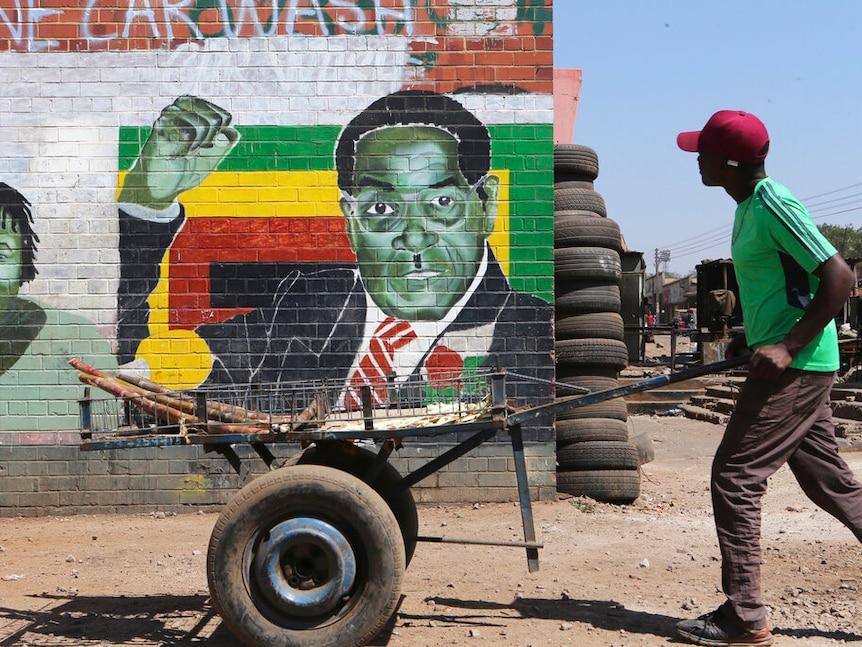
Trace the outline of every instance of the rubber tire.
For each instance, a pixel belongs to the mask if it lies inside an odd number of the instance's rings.
[[[565,189],[583,189],[594,190],[594,182],[588,179],[583,179],[585,176],[579,176],[559,177],[555,172],[554,185],[554,191]]]
[[[557,381],[566,384],[570,384],[589,389],[590,392],[602,391],[618,387],[619,383],[617,378],[618,372],[613,370],[609,375],[592,375],[595,367],[578,367],[582,373],[574,375],[575,371],[566,371],[564,367],[557,371],[558,374]],[[575,394],[575,391],[567,390],[563,387],[557,391],[557,397],[562,396],[568,393]]]
[[[583,442],[598,441],[628,442],[628,427],[627,423],[619,420],[607,418],[585,418],[572,420],[561,420],[556,423],[556,443],[558,450],[570,444]]]
[[[561,366],[557,368],[557,381],[584,387],[592,392],[601,391],[618,387],[617,371],[600,367],[579,366],[572,367]],[[597,419],[616,420],[624,423],[628,420],[627,405],[623,398],[612,398],[592,404],[578,406],[558,412],[556,418],[558,425],[561,421],[591,419]],[[576,396],[581,395],[573,392],[569,393],[564,389],[558,388],[556,394],[558,398],[569,396]]]
[[[556,320],[554,329],[555,339],[560,340],[592,338],[603,338],[624,341],[624,322],[622,316],[618,313],[608,312],[606,313],[585,313],[562,318]]]
[[[602,218],[593,213],[581,211],[564,211],[555,214],[554,237],[555,248],[576,247],[594,247],[610,249],[620,253],[622,249],[622,239],[620,227],[615,221],[609,218]]]
[[[323,465],[342,470],[364,480],[364,476],[375,460],[377,455],[373,452],[345,441],[324,441],[292,456],[286,461],[285,465]],[[391,498],[386,498],[390,490],[403,478],[394,466],[387,462],[383,466],[376,480],[371,486],[387,501],[400,527],[405,547],[405,564],[409,565],[415,552],[417,541],[419,522],[416,504],[412,492],[409,488],[400,490]]]
[[[599,160],[596,151],[588,146],[576,144],[556,144],[554,147],[554,170],[574,172],[594,180],[598,177],[599,171]]]
[[[599,192],[586,188],[561,188],[554,190],[554,205],[555,211],[576,210],[591,212],[603,217],[607,217],[607,209],[603,198]]]
[[[554,272],[556,280],[580,282],[578,281],[604,281],[619,284],[622,276],[622,267],[619,253],[611,249],[599,247],[569,247],[554,249]]]
[[[556,476],[557,480],[557,491],[576,496],[586,496],[598,501],[621,504],[631,504],[640,494],[640,470],[595,470],[591,471],[558,471]]]
[[[591,391],[603,390],[606,388],[613,388],[618,385],[619,371],[605,367],[573,365],[556,366],[556,377],[557,381],[567,383],[574,384],[590,388]],[[599,379],[604,381],[603,384],[611,384],[611,386],[592,386],[584,381],[593,379]]]
[[[554,184],[555,188],[585,188],[594,190],[595,187],[594,182],[589,176],[574,172],[554,170]]]
[[[630,469],[637,469],[640,464],[637,448],[625,441],[587,441],[569,444],[557,450],[557,462],[561,471],[576,471]]]
[[[389,620],[398,603],[405,570],[404,546],[398,524],[388,505],[375,490],[351,474],[327,466],[299,465],[275,470],[253,480],[237,493],[222,512],[211,535],[207,558],[207,576],[213,605],[229,629],[247,645],[360,647],[373,638]],[[326,521],[343,533],[352,548],[357,566],[355,580],[343,608],[318,618],[304,618],[283,610],[278,615],[264,603],[260,591],[253,594],[254,570],[248,562],[256,541],[282,522],[299,517]]]
[[[611,339],[571,339],[555,341],[555,355],[558,363],[562,365],[570,364],[598,366],[620,369],[625,368],[628,363],[628,352],[626,344],[622,341]]]
[[[591,312],[620,312],[621,308],[620,288],[618,284],[598,281],[580,281],[576,282],[556,281],[555,286],[555,311],[557,316],[562,318],[576,314]]]
[[[612,419],[626,422],[628,418],[627,406],[625,402],[622,398],[611,398],[598,402],[577,406],[559,411],[556,415],[557,422],[565,420],[572,420],[590,418],[601,418]]]

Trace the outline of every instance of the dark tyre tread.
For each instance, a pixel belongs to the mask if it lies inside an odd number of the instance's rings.
[[[557,370],[557,381],[566,384],[571,384],[580,387],[587,388],[591,392],[602,391],[620,386],[617,377],[618,371],[609,371],[605,374],[596,367],[584,366],[578,366],[573,368],[565,367]],[[570,393],[564,389],[558,390],[557,396],[561,396],[565,393]]]
[[[609,369],[604,367],[586,366],[581,365],[573,367],[558,365],[556,370],[557,374],[557,381],[587,388],[591,392],[595,392],[615,388],[620,385],[617,379],[618,372],[614,369]],[[557,424],[566,421],[593,419],[615,420],[623,424],[627,421],[627,406],[623,398],[614,398],[595,403],[562,410],[556,416]],[[556,391],[557,398],[583,395],[558,387]]]
[[[554,239],[556,248],[577,247],[588,247],[605,248],[620,252],[622,248],[622,239],[620,227],[615,221],[609,218],[603,218],[590,212],[573,211],[555,213]]]
[[[557,450],[557,462],[561,471],[618,470],[637,469],[640,463],[636,446],[624,441],[587,441],[569,444]]]
[[[558,381],[574,384],[580,384],[584,380],[595,378],[599,378],[603,380],[609,380],[613,382],[613,386],[609,387],[591,387],[587,384],[582,385],[595,390],[602,390],[605,388],[611,388],[618,385],[619,371],[605,367],[585,366],[564,366],[556,368],[556,376]]]
[[[614,398],[591,404],[587,404],[566,409],[557,413],[555,418],[558,422],[562,420],[572,420],[590,418],[604,418],[618,420],[624,422],[628,420],[627,407],[625,401],[621,398]]]
[[[585,313],[562,318],[555,321],[555,336],[556,340],[595,338],[603,338],[624,341],[624,324],[622,316],[618,313],[609,312],[605,313]]]
[[[576,172],[589,177],[594,180],[598,177],[599,171],[599,160],[596,151],[590,147],[584,145],[574,144],[556,144],[554,147],[554,169]]]
[[[621,369],[628,365],[628,352],[626,344],[622,341],[613,339],[568,339],[555,342],[555,353],[558,363],[602,366]]]
[[[359,647],[366,644],[381,630],[397,607],[405,570],[404,546],[399,526],[389,506],[375,490],[354,476],[338,469],[315,465],[298,465],[274,470],[252,480],[231,499],[219,517],[210,538],[207,559],[207,577],[213,606],[231,632],[248,645],[291,645],[295,647],[310,647],[323,644],[341,647]],[[299,518],[331,524],[350,546],[356,563],[356,577],[347,596],[331,600],[332,608],[322,608],[312,620],[295,604],[266,591],[261,578],[278,577],[279,571],[260,568],[259,559],[283,559],[291,547],[279,544],[264,548],[274,528]]]
[[[575,189],[582,189],[595,190],[594,186],[594,182],[588,179],[583,179],[584,176],[570,177],[564,179],[555,174],[554,185],[554,190]]]
[[[620,285],[602,281],[557,281],[555,287],[555,311],[557,316],[562,318],[577,314],[589,312],[620,312],[621,304]]]
[[[557,471],[557,491],[575,496],[586,496],[596,500],[610,503],[627,504],[632,503],[640,494],[640,470],[594,470],[590,471]]]
[[[556,423],[556,442],[558,450],[573,443],[596,441],[605,441],[626,442],[628,438],[628,426],[626,422],[608,418],[583,418],[585,419],[561,420]]]
[[[555,211],[572,210],[588,211],[603,217],[607,217],[607,209],[603,198],[600,193],[590,189],[584,188],[562,188],[554,190],[554,203]]]
[[[614,250],[601,247],[569,247],[554,249],[555,277],[565,281],[605,281],[619,284],[622,276],[622,269],[620,255]]]

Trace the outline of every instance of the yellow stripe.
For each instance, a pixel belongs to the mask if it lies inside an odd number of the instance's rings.
[[[189,218],[210,217],[341,217],[336,171],[275,171],[231,172],[215,171],[200,186],[184,193],[181,199]],[[500,178],[500,186],[495,227],[489,242],[504,272],[509,274],[509,170],[491,171]],[[119,175],[118,186],[122,186],[126,172]]]
[[[218,217],[341,217],[336,171],[301,171],[223,172],[215,171],[198,187],[183,194],[182,201],[188,218]],[[207,377],[212,365],[212,357],[205,342],[192,331],[169,330],[169,269],[167,252],[160,267],[160,281],[148,300],[151,307],[149,330],[150,336],[141,343],[136,356],[148,360],[153,379],[171,389],[193,388]],[[491,171],[500,178],[500,184],[495,227],[488,241],[504,273],[508,276],[510,259],[509,194],[509,171]],[[126,172],[121,172],[118,179],[118,187],[122,187]]]

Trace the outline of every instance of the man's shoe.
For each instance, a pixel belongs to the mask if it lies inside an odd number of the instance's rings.
[[[740,627],[727,618],[721,607],[714,611],[703,615],[698,618],[681,621],[676,625],[677,633],[682,639],[697,645],[707,645],[724,647],[754,645],[773,645],[773,637],[768,627],[752,630]]]

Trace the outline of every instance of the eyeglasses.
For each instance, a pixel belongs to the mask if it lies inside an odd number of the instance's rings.
[[[485,175],[468,189],[452,186],[425,189],[412,193],[407,193],[371,187],[360,190],[355,196],[342,191],[342,197],[354,206],[354,217],[365,232],[390,232],[399,231],[403,228],[409,208],[413,208],[430,222],[442,228],[453,226],[465,218],[467,214],[466,207],[470,199],[487,180],[489,175]]]

